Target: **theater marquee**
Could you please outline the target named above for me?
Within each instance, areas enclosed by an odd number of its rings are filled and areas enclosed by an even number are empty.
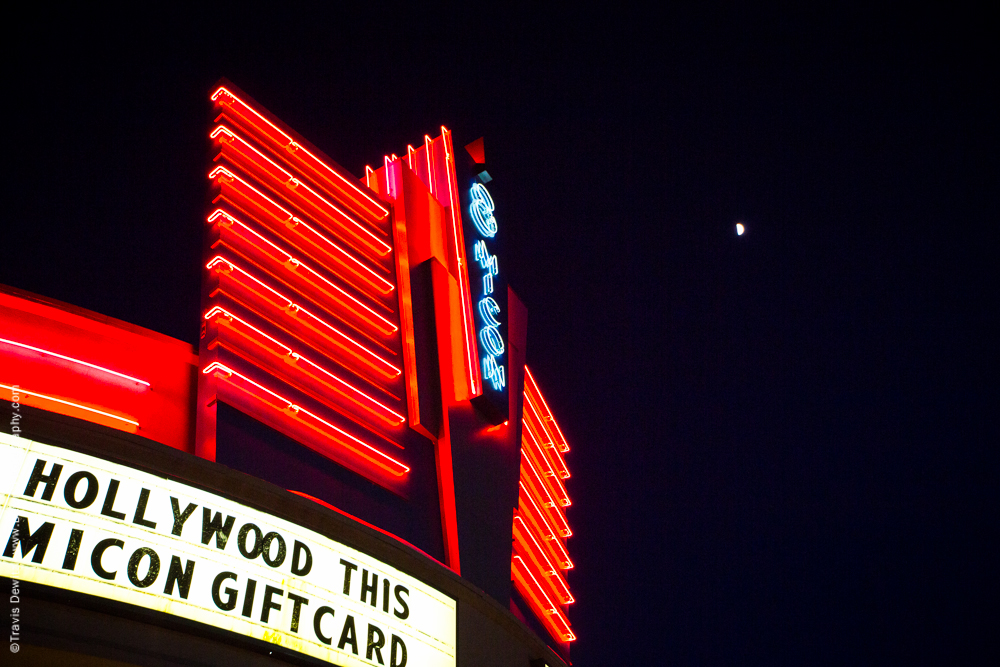
[[[190,619],[342,665],[439,666],[456,665],[456,601],[391,566],[315,532],[208,492],[106,460],[0,433],[0,489],[3,512],[0,518],[0,575],[94,595]]]

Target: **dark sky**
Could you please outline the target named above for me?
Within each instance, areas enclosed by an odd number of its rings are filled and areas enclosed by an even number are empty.
[[[462,10],[405,13],[364,3],[342,13],[286,3],[267,13],[206,2],[200,10],[68,14],[52,8],[8,17],[4,42],[4,194],[0,281],[196,342],[206,172],[207,94],[225,75],[355,175],[446,124],[461,145],[483,135],[506,252],[500,266],[529,309],[528,360],[571,444],[570,481],[576,665],[944,663],[997,655],[998,405],[997,22],[972,11],[866,7],[829,12],[751,5],[646,11],[613,2],[603,9],[510,9],[495,3],[467,3]]]

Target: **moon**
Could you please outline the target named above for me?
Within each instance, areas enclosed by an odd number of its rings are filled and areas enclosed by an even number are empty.
[[[736,223],[735,228],[738,236],[742,236],[745,232],[745,228],[743,224],[741,223]]]

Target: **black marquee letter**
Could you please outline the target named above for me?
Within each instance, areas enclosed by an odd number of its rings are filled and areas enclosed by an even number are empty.
[[[164,590],[164,594],[173,595],[174,584],[176,581],[179,596],[183,599],[187,599],[193,574],[195,562],[191,560],[187,560],[183,570],[181,568],[180,558],[174,554],[171,560]],[[217,585],[213,590],[213,598],[217,597],[218,589]]]
[[[332,637],[328,637],[323,634],[321,628],[321,621],[323,616],[327,614],[333,617],[335,613],[333,609],[327,606],[322,606],[317,611],[314,617],[314,631],[318,639],[324,644],[329,645],[332,643]]]
[[[63,562],[62,568],[68,570],[74,570],[78,556],[83,534],[83,530],[79,529],[72,529]]]
[[[409,594],[408,589],[401,585],[396,585],[394,591],[397,602],[402,606],[402,611],[394,609],[393,612],[395,616],[403,620],[409,617],[409,609],[406,600],[401,595],[401,593]]]
[[[284,539],[276,532],[270,532],[264,537],[262,551],[262,558],[267,565],[273,568],[279,567],[283,562],[286,556],[286,545]],[[270,559],[270,548],[271,544],[276,539],[278,543],[278,551],[274,559]]]
[[[371,604],[373,607],[377,606],[378,580],[378,575],[373,572],[370,585],[368,579],[368,570],[362,569],[363,574],[361,592],[361,601],[362,603],[366,602],[367,594],[371,593]]]
[[[32,534],[30,530],[28,518],[24,516],[18,516],[3,554],[4,557],[13,558],[18,544],[20,544],[22,560],[33,550],[32,562],[38,564],[42,562],[54,528],[54,524],[50,522],[45,522]]]
[[[207,545],[210,541],[214,532],[216,540],[216,547],[221,550],[225,549],[229,536],[235,521],[235,517],[231,516],[227,516],[223,524],[221,512],[216,512],[214,517],[212,517],[211,510],[203,506],[203,515],[202,544]]]
[[[141,547],[134,551],[129,561],[127,569],[127,574],[129,579],[132,584],[139,588],[146,588],[153,584],[158,576],[160,568],[160,560],[158,555],[152,548],[146,547]],[[143,579],[138,579],[138,568],[144,556],[149,556],[150,562],[146,575]]]
[[[293,609],[290,628],[292,632],[298,633],[300,618],[301,607],[304,605],[308,605],[308,599],[289,592],[286,596],[293,601]]]
[[[193,503],[188,504],[187,508],[182,513],[179,508],[179,502],[177,498],[171,497],[171,505],[174,519],[173,522],[172,534],[175,536],[181,536],[183,525],[197,507],[197,505]]]
[[[347,644],[351,644],[353,653],[358,656],[358,650],[356,636],[355,625],[353,616],[348,614],[346,618],[341,637],[338,645],[338,649],[343,650]]]
[[[293,557],[291,565],[291,573],[297,576],[305,576],[311,571],[312,563],[312,557],[310,549],[304,544],[296,540],[293,549]],[[305,562],[299,567],[300,556],[303,552],[305,555]]]
[[[252,523],[247,523],[242,526],[238,534],[237,546],[242,556],[251,560],[257,558],[261,553],[263,546],[263,534],[259,527]],[[254,538],[253,546],[247,550],[246,543],[246,538],[252,531]]]
[[[23,495],[27,497],[33,497],[37,489],[39,482],[45,483],[45,488],[42,494],[42,500],[50,501],[54,491],[63,467],[61,464],[53,464],[51,472],[47,475],[43,474],[46,461],[39,459],[36,462]]]
[[[139,525],[152,529],[156,529],[156,523],[145,519],[144,517],[150,493],[150,489],[142,488],[140,494],[134,516],[133,523]]]
[[[391,638],[391,660],[390,667],[405,667],[407,660],[407,653],[405,644],[401,638],[393,634]],[[400,661],[397,663],[397,648],[400,648]]]
[[[111,479],[108,488],[101,512],[101,514],[119,520],[124,520],[126,515],[122,512],[118,512],[113,509],[120,483],[119,480]]]
[[[83,509],[89,507],[96,499],[98,492],[98,481],[92,473],[85,471],[78,471],[68,478],[64,487],[64,497],[66,502],[71,508],[78,509]],[[82,500],[76,501],[76,492],[78,484],[83,479],[87,479],[87,489]]]
[[[110,572],[104,569],[101,562],[102,557],[105,551],[111,547],[123,548],[124,544],[123,540],[112,538],[107,538],[97,543],[92,553],[91,560],[92,570],[100,577],[107,580],[114,580],[117,571]]]
[[[269,614],[271,609],[278,611],[281,609],[281,605],[273,601],[272,597],[276,594],[283,597],[283,590],[270,585],[266,585],[263,600],[261,615],[261,623],[268,623]]]
[[[353,571],[357,570],[357,565],[349,562],[343,559],[340,559],[340,563],[345,566],[345,572],[343,592],[344,595],[350,595],[350,590],[351,576]]]
[[[224,603],[220,596],[220,589],[223,582],[229,579],[237,582],[237,574],[230,572],[220,572],[216,577],[213,583],[212,592],[213,601],[218,608],[225,611],[232,611],[235,607],[237,603],[237,589],[228,586],[224,591],[227,597]]]
[[[370,623],[368,625],[368,632],[366,656],[367,660],[372,661],[372,656],[373,652],[377,656],[377,660],[380,665],[384,664],[381,651],[385,643],[385,638],[383,633],[380,628]]]

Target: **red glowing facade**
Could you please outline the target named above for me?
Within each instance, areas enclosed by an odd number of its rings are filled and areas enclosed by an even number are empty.
[[[211,197],[206,213],[199,349],[140,328],[9,288],[0,291],[0,389],[17,394],[23,404],[125,432],[247,472],[374,528],[461,575],[540,630],[565,658],[574,636],[566,609],[575,601],[566,577],[573,564],[565,543],[573,533],[567,520],[568,444],[536,380],[524,365],[527,310],[503,281],[487,300],[479,281],[493,291],[498,259],[472,253],[469,194],[488,182],[482,139],[457,155],[449,129],[387,157],[358,181],[235,87],[225,83],[210,94],[213,122],[207,133],[211,162],[205,173]],[[504,333],[502,340],[483,338],[484,320]],[[477,260],[487,273],[473,273]]]

